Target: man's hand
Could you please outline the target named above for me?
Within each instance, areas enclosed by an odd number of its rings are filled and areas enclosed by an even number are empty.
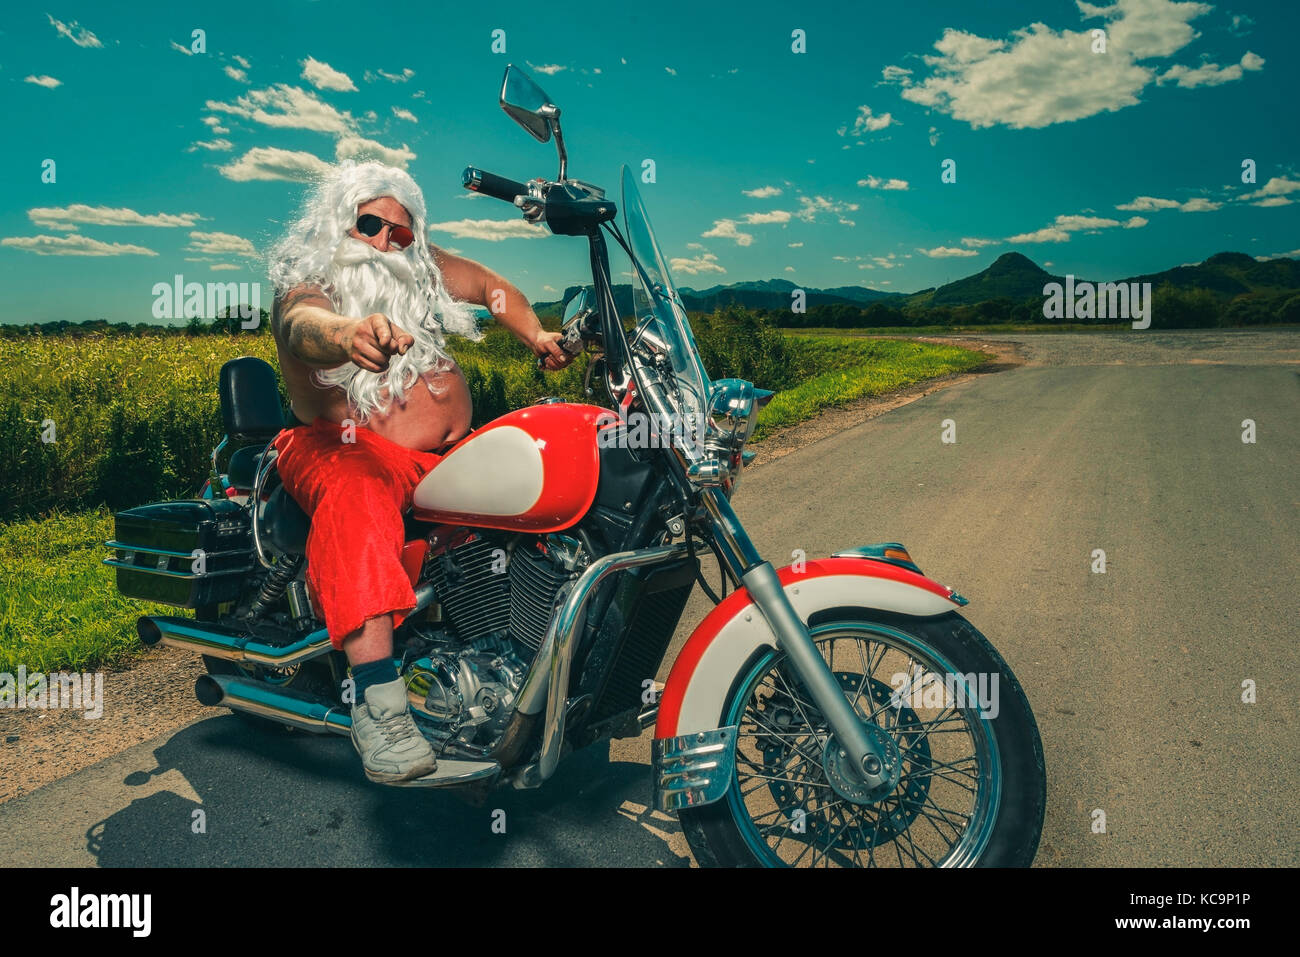
[[[575,356],[565,351],[560,345],[561,333],[542,330],[537,335],[532,344],[532,348],[539,361],[539,367],[551,371],[557,371],[563,369],[573,361]]]
[[[366,370],[378,373],[387,369],[391,356],[405,354],[414,343],[414,337],[384,315],[376,313],[355,322],[348,331],[344,344],[347,350],[349,361]]]

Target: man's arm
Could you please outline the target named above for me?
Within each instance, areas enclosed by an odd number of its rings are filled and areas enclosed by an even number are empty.
[[[560,333],[545,331],[524,294],[497,273],[475,261],[453,255],[430,244],[430,251],[442,273],[444,285],[453,298],[485,306],[500,323],[507,328],[537,356],[543,359],[546,369],[557,370],[571,362],[573,357],[563,351],[558,344]]]
[[[301,285],[291,289],[274,302],[272,312],[272,332],[296,359],[311,367],[332,368],[351,361],[368,371],[380,372],[387,367],[390,355],[404,353],[414,342],[414,338],[381,314],[374,314],[361,320],[339,316],[332,311],[332,304],[317,286]]]

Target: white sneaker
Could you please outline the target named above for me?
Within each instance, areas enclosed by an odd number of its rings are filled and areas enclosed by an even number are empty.
[[[369,687],[365,693],[365,702],[353,704],[351,735],[355,748],[361,757],[367,779],[381,783],[401,782],[427,775],[437,770],[437,760],[428,742],[417,728],[409,709],[405,683],[399,678],[394,681]]]

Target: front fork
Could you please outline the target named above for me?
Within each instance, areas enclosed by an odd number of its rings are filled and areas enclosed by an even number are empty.
[[[808,630],[789,600],[773,566],[759,555],[726,496],[717,488],[707,488],[701,494],[701,503],[713,521],[720,557],[737,579],[742,582],[774,633],[778,648],[786,654],[799,678],[830,726],[840,750],[868,790],[874,790],[888,784],[890,769],[885,765],[888,758],[877,742],[869,736],[860,717],[850,704],[813,641]]]

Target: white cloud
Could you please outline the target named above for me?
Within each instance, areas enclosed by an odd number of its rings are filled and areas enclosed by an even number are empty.
[[[228,77],[238,82],[247,83],[247,75],[245,71],[229,65],[225,65],[223,69]]]
[[[348,159],[359,160],[375,160],[402,169],[407,169],[409,162],[416,158],[416,154],[407,148],[405,144],[399,148],[391,148],[375,141],[356,136],[345,136],[336,142],[336,159],[340,161]]]
[[[1007,237],[1006,242],[1017,243],[1068,242],[1072,232],[1095,232],[1106,228],[1122,227],[1126,229],[1140,228],[1148,224],[1148,220],[1135,216],[1124,222],[1109,218],[1079,215],[1058,215],[1053,224],[1033,232],[1023,233]]]
[[[941,135],[937,128],[933,126],[929,128],[928,137],[929,144],[933,147],[937,145]]]
[[[103,44],[94,33],[80,26],[78,22],[74,21],[70,24],[63,23],[47,13],[50,24],[54,26],[59,35],[66,37],[79,47],[88,48],[102,48]]]
[[[222,135],[230,133],[230,129],[221,125],[221,120],[213,116],[202,117],[202,122],[209,126],[213,135]]]
[[[30,75],[25,78],[24,82],[31,83],[49,89],[53,89],[63,84],[62,81],[47,75]]]
[[[1146,196],[1138,196],[1132,202],[1116,206],[1116,209],[1123,211],[1152,211],[1171,208],[1180,208],[1182,204],[1178,201]]]
[[[1147,196],[1139,196],[1130,202],[1114,207],[1122,211],[1156,211],[1164,209],[1177,209],[1184,212],[1194,212],[1211,211],[1219,209],[1223,204],[1219,202],[1197,197],[1184,202]]]
[[[704,253],[694,258],[672,258],[669,265],[671,270],[675,273],[680,273],[688,275],[698,275],[702,273],[723,273],[727,271],[717,263],[717,256],[711,253]]]
[[[877,85],[895,85],[906,86],[911,83],[912,70],[893,65],[888,65],[882,71],[882,80],[877,83]]]
[[[842,137],[847,132],[856,137],[861,137],[871,132],[875,132],[897,124],[889,112],[877,115],[873,114],[872,108],[866,105],[860,105],[851,130],[846,127],[840,127],[837,131]]]
[[[1069,242],[1069,232],[1053,227],[1046,227],[1036,231],[1014,235],[1007,238],[1007,243],[1032,243],[1055,242]]]
[[[687,248],[693,250],[705,250],[706,248],[704,245],[696,242],[688,242],[686,245]]]
[[[236,61],[242,68],[246,69],[250,68],[250,63],[248,59],[240,55],[234,54],[236,55],[232,55],[232,59]]]
[[[219,138],[211,141],[195,141],[187,150],[187,152],[193,152],[199,149],[203,149],[211,151],[228,151],[233,148],[233,144],[230,140],[223,138]]]
[[[671,75],[676,76],[677,72],[674,68],[665,66],[665,70]]]
[[[981,238],[965,237],[960,240],[962,244],[970,248],[979,248],[987,246],[1000,244],[1000,240]]]
[[[394,116],[403,120],[418,124],[418,119],[414,113],[401,107],[394,106],[392,109]]]
[[[0,239],[0,245],[40,255],[59,256],[86,256],[99,257],[129,255],[158,256],[157,252],[142,246],[127,244],[107,243],[78,234],[63,236],[53,236],[43,235],[27,237],[9,237]]]
[[[367,70],[364,75],[365,82],[374,82],[378,77],[394,83],[404,83],[409,81],[416,73],[410,68],[404,68],[400,74],[396,74],[385,71],[381,69],[374,72]]]
[[[274,128],[302,129],[335,134],[350,133],[356,124],[348,112],[341,113],[305,90],[285,84],[276,84],[270,88],[250,91],[230,103],[208,100],[204,106],[211,111],[232,114]]]
[[[767,212],[746,214],[745,219],[746,224],[754,225],[772,223],[786,223],[790,221],[791,217],[791,213],[780,210],[774,210]]]
[[[271,148],[256,147],[251,149],[233,163],[219,168],[219,172],[226,178],[236,182],[281,180],[299,182],[308,182],[327,171],[331,166],[311,153]]]
[[[325,63],[308,56],[305,60],[299,61],[302,68],[301,77],[318,89],[344,92],[358,90],[350,77]]]
[[[217,263],[219,264],[214,264],[209,267],[210,271],[228,271],[239,270],[244,267],[234,264]]]
[[[1092,23],[1079,30],[1055,30],[1039,21],[1012,31],[1007,38],[986,38],[962,30],[947,28],[934,46],[935,53],[922,58],[930,73],[919,80],[888,66],[884,75],[900,86],[902,98],[949,115],[976,128],[1004,125],[1013,128],[1038,128],[1119,110],[1138,103],[1140,94],[1157,78],[1158,67],[1140,61],[1173,56],[1199,36],[1190,22],[1212,10],[1210,4],[1169,0],[1118,0],[1108,7],[1076,0],[1082,21],[1101,19],[1107,32],[1107,53],[1093,54]],[[1243,70],[1259,69],[1264,61],[1248,52],[1240,63],[1221,71],[1213,64],[1195,69],[1176,65],[1167,69],[1160,79],[1193,86],[1239,78]]]
[[[71,229],[78,225],[113,226],[191,227],[202,218],[196,213],[168,214],[164,213],[144,214],[128,208],[114,208],[81,204],[74,204],[64,207],[39,207],[28,210],[28,217],[35,224],[46,228]]]
[[[193,51],[188,47],[182,45],[174,41],[169,41],[171,48],[176,51],[188,56],[193,55]]]
[[[234,255],[256,258],[258,254],[252,242],[236,235],[222,232],[204,232],[194,231],[189,234],[191,242],[185,247],[186,251],[207,255],[223,256]]]
[[[1253,192],[1238,197],[1238,201],[1249,202],[1256,206],[1265,207],[1274,207],[1292,204],[1293,200],[1287,198],[1290,193],[1300,190],[1300,181],[1290,180],[1283,177],[1271,177],[1264,186]]]
[[[792,266],[787,266],[783,268],[785,272],[795,272],[795,268]]]
[[[819,213],[825,213],[837,216],[839,222],[844,225],[853,226],[854,222],[843,215],[844,213],[858,210],[859,205],[855,203],[849,203],[833,200],[820,195],[810,197],[800,194],[799,198],[802,208],[794,214],[801,220],[807,222],[813,222]]]
[[[781,188],[769,185],[750,190],[741,190],[744,195],[754,198],[768,198],[782,194]]]
[[[949,247],[939,246],[931,249],[917,248],[917,251],[928,257],[933,258],[970,257],[980,255],[976,250],[969,249],[965,249],[958,247]]]
[[[881,190],[909,190],[909,183],[904,180],[893,178],[884,180],[873,175],[869,175],[865,178],[857,181],[857,186],[865,186],[872,189]]]
[[[1283,258],[1300,258],[1300,248],[1286,252],[1278,253],[1267,256],[1259,256],[1255,257],[1257,261],[1266,261]]]
[[[518,238],[541,238],[551,234],[545,229],[522,220],[499,221],[495,220],[463,220],[432,223],[428,227],[430,231],[448,233],[457,238],[464,238],[497,241]]]
[[[1244,71],[1254,71],[1261,70],[1265,60],[1252,52],[1247,52],[1239,63],[1220,68],[1217,63],[1205,63],[1194,69],[1181,65],[1175,65],[1160,76],[1157,82],[1162,85],[1168,82],[1176,82],[1178,87],[1191,89],[1201,86],[1214,86],[1241,79]]]
[[[738,231],[736,220],[722,219],[715,221],[712,229],[701,234],[705,238],[721,238],[732,239],[740,246],[750,246],[753,241],[753,235]]]
[[[526,61],[531,69],[548,76],[554,75],[567,69],[565,65],[554,64],[536,65]]]
[[[788,244],[788,248],[800,248],[804,246],[804,242],[793,242]]]

